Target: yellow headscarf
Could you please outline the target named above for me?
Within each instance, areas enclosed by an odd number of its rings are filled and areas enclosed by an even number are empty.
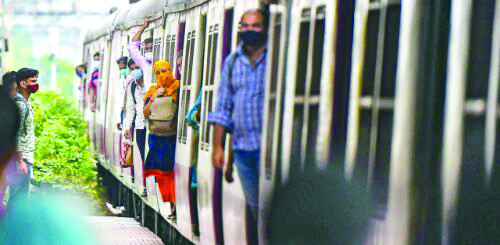
[[[171,66],[167,61],[159,60],[154,64],[153,69],[153,73],[155,74],[157,83],[149,89],[145,96],[144,100],[145,102],[151,97],[156,94],[158,89],[161,87],[166,91],[166,96],[171,96],[175,102],[177,98],[177,91],[180,87],[179,81],[175,79],[172,70]],[[156,71],[166,70],[168,72],[164,73],[156,74]]]

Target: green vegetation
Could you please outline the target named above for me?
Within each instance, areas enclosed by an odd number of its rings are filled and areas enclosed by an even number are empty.
[[[47,92],[45,93],[37,93],[32,98],[32,102],[35,115],[35,134],[37,138],[36,142],[34,178],[36,182],[45,183],[56,189],[74,191],[84,193],[92,200],[95,209],[103,204],[101,199],[102,189],[97,180],[97,172],[95,159],[93,155],[89,150],[90,145],[85,123],[77,108],[69,99],[54,92]]]

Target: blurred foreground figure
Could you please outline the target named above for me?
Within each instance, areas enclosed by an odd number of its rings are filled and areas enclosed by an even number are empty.
[[[277,190],[270,207],[267,228],[267,232],[269,244],[362,244],[367,232],[370,209],[370,205],[365,191],[346,181],[342,175],[343,171],[333,171],[321,173],[317,172],[304,174],[303,176],[292,178],[281,188]]]
[[[20,193],[14,197],[10,199],[6,210],[2,217],[0,217],[0,244],[34,244],[38,245],[53,244],[96,244],[94,238],[85,226],[83,220],[76,210],[81,210],[75,205],[72,205],[78,201],[68,201],[59,197],[49,194],[28,195],[28,193]],[[18,130],[20,130],[20,114],[15,102],[9,96],[0,96],[0,115],[2,115],[2,120],[0,120],[0,183],[5,179],[5,172],[7,165],[16,158],[16,138]],[[0,95],[6,92],[0,91]]]

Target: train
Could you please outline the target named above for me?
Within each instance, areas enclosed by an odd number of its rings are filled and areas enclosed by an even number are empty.
[[[479,189],[486,189],[498,184],[500,103],[499,94],[500,66],[500,0],[279,0],[269,5],[257,0],[143,0],[123,8],[104,18],[100,24],[92,27],[85,36],[82,62],[92,67],[92,54],[99,51],[103,57],[96,111],[92,113],[87,105],[84,114],[89,124],[89,135],[108,189],[117,203],[125,205],[129,213],[170,243],[219,244],[250,244],[245,231],[245,204],[243,192],[237,174],[233,183],[224,182],[222,172],[214,169],[211,162],[212,129],[205,116],[214,109],[223,60],[238,46],[239,17],[247,10],[266,6],[270,16],[267,49],[268,55],[260,164],[259,221],[259,244],[267,244],[265,228],[266,210],[275,191],[293,177],[312,169],[328,172],[332,165],[349,180],[361,183],[373,200],[374,210],[365,244],[450,244],[457,241],[462,207],[472,200]],[[177,70],[176,58],[183,57],[175,169],[177,221],[169,220],[170,207],[162,201],[154,177],[143,179],[140,155],[134,151],[134,169],[121,168],[119,164],[121,133],[116,127],[117,121],[116,112],[121,109],[121,103],[115,100],[117,91],[113,82],[118,81],[119,71],[114,61],[127,54],[127,45],[147,16],[152,23],[141,38],[154,38],[154,60],[166,60]],[[194,133],[183,119],[200,92],[202,99],[199,143],[194,140]],[[198,186],[195,191],[189,188],[193,170],[198,176]],[[227,158],[231,153],[227,146]]]

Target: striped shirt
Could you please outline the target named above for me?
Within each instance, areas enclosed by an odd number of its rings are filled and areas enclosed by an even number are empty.
[[[249,59],[244,53],[242,44],[240,44],[236,52],[236,57],[231,71],[229,65],[231,57],[235,54],[229,56],[224,62],[221,81],[218,89],[216,106],[214,112],[208,114],[208,122],[220,125],[224,127],[233,134],[233,148],[237,150],[251,151],[260,149],[260,143],[262,127],[262,123],[264,99],[264,86],[266,67],[266,51],[258,60],[254,66]]]

